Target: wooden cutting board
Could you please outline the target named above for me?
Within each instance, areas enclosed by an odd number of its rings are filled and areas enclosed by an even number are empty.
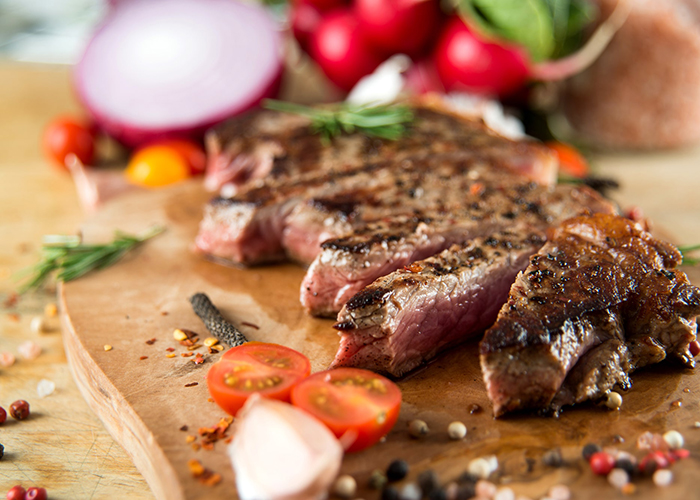
[[[314,372],[326,368],[339,343],[331,321],[309,318],[298,304],[298,289],[304,270],[291,264],[247,269],[229,268],[206,261],[191,250],[204,202],[210,197],[197,182],[190,182],[165,190],[129,195],[109,204],[82,228],[87,242],[109,241],[115,229],[138,234],[156,223],[167,226],[166,232],[150,241],[113,267],[60,287],[65,349],[76,381],[85,399],[134,461],[159,500],[235,498],[234,476],[221,441],[212,449],[195,451],[185,439],[202,427],[212,427],[224,414],[208,397],[204,375],[219,355],[205,355],[206,362],[199,366],[180,354],[187,351],[172,338],[173,329],[182,328],[207,333],[189,306],[188,297],[197,292],[206,292],[226,317],[237,323],[249,339],[284,344],[309,355]],[[494,481],[511,486],[517,493],[539,498],[555,483],[569,484],[577,500],[623,497],[602,478],[594,476],[580,457],[580,447],[589,441],[633,451],[637,437],[644,431],[661,432],[675,428],[684,434],[692,458],[674,465],[675,483],[663,493],[665,498],[691,498],[697,490],[696,476],[700,454],[700,431],[692,427],[700,417],[700,379],[696,372],[674,366],[656,366],[634,375],[634,388],[624,395],[623,409],[614,412],[591,404],[567,410],[557,419],[523,415],[493,420],[481,377],[475,341],[451,351],[399,383],[404,397],[400,419],[384,443],[345,457],[342,472],[354,475],[360,487],[357,498],[376,499],[380,494],[365,487],[372,469],[385,467],[398,456],[411,464],[410,480],[429,467],[437,471],[443,483],[457,478],[472,458],[494,454],[500,462]],[[186,462],[197,458],[204,466],[224,476],[219,486],[204,486],[192,477]],[[408,437],[407,423],[416,417],[426,421],[432,432],[418,441]],[[446,426],[456,419],[468,425],[468,436],[460,442],[449,441]],[[556,469],[541,463],[544,452],[560,447],[566,464]],[[648,477],[636,481],[638,498],[658,498],[659,492]],[[175,348],[176,357],[165,357],[169,347]],[[483,411],[472,412],[476,404]]]

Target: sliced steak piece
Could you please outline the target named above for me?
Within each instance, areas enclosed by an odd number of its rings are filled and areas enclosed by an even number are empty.
[[[526,267],[529,259],[544,243],[544,235],[535,233],[521,235],[511,232],[501,232],[486,238],[478,238],[462,246],[454,246],[441,253],[380,278],[350,299],[338,316],[338,322],[333,326],[341,332],[340,347],[331,367],[348,366],[363,368],[399,377],[435,356],[439,351],[462,342],[481,332],[493,322],[517,273]]]
[[[551,188],[524,182],[516,176],[504,176],[489,170],[475,169],[467,174],[459,189],[461,207],[448,210],[422,211],[422,217],[417,217],[403,225],[373,225],[344,237],[323,242],[320,253],[309,267],[301,286],[301,303],[311,314],[325,316],[337,313],[346,301],[376,279],[413,262],[435,254],[455,244],[510,228],[518,228],[524,235],[534,231],[542,231],[570,217],[588,213],[614,213],[614,206],[592,190],[584,186],[559,185]],[[449,187],[460,183],[460,177],[452,176],[448,182]]]
[[[615,383],[626,382],[620,371],[628,373],[636,368],[660,361],[669,353],[690,367],[694,362],[687,346],[695,339],[696,327],[694,317],[700,313],[700,290],[690,284],[682,272],[671,269],[682,261],[680,253],[671,245],[654,238],[637,224],[621,217],[599,214],[567,220],[531,261],[527,269],[518,276],[496,322],[486,333],[479,348],[485,383],[497,417],[514,410],[533,408],[548,408],[561,389],[561,397],[554,405],[580,402],[582,395],[602,396]],[[573,380],[562,387],[566,375],[588,350],[611,339],[624,341],[626,350],[608,349],[609,370],[595,373],[586,362],[572,373]],[[606,355],[601,351],[591,359]],[[589,386],[594,382],[598,389]]]
[[[227,122],[209,132],[206,139],[208,162],[204,185],[212,191],[227,185],[230,193],[235,193],[243,186],[257,179],[293,179],[313,171],[340,171],[368,163],[399,162],[405,158],[425,158],[435,154],[467,150],[478,151],[484,156],[500,163],[506,163],[510,168],[536,182],[552,185],[556,179],[556,163],[549,151],[538,143],[505,139],[492,131],[480,120],[454,113],[439,99],[421,100],[414,104],[414,120],[409,133],[395,141],[385,140],[354,134],[335,138],[330,146],[323,141],[321,136],[310,133],[308,118],[275,111],[258,111]]]

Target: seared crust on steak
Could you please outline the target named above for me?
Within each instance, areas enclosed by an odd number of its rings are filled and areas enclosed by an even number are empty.
[[[423,189],[440,195],[433,198],[433,205],[450,207],[431,211],[430,201],[419,200],[426,209],[416,209],[415,215],[405,222],[376,223],[340,238],[328,239],[321,244],[321,252],[311,264],[301,286],[301,303],[311,314],[325,316],[336,314],[348,299],[378,278],[417,260],[423,259],[456,244],[508,229],[524,234],[542,232],[566,219],[577,215],[602,212],[614,213],[614,206],[595,192],[584,186],[561,185],[550,187],[524,182],[518,176],[506,175],[493,168],[478,165],[464,175],[455,172],[439,180],[429,177],[419,178],[415,184],[409,184],[410,189]],[[458,199],[449,203],[455,192]]]
[[[226,122],[208,133],[206,140],[208,162],[204,186],[213,191],[226,185],[235,193],[243,186],[257,180],[294,179],[314,171],[340,171],[369,163],[381,163],[389,160],[399,162],[405,158],[424,158],[437,154],[468,150],[481,152],[484,156],[501,163],[535,181],[545,184],[553,184],[556,179],[556,164],[548,150],[533,142],[513,141],[503,138],[486,127],[482,121],[466,117],[449,110],[438,97],[418,99],[412,106],[415,118],[409,133],[395,141],[378,139],[360,134],[345,135],[334,138],[331,148],[320,137],[309,132],[309,118],[275,111],[259,111]]]
[[[700,315],[700,290],[689,283],[685,274],[672,268],[681,263],[681,255],[675,247],[654,238],[639,225],[627,219],[603,214],[567,220],[531,261],[527,269],[518,276],[496,322],[486,333],[480,345],[482,371],[496,417],[518,409],[555,407],[601,396],[617,383],[628,384],[627,374],[637,368],[660,361],[671,355],[689,367],[695,364],[687,346],[696,338],[695,316]],[[586,359],[580,369],[573,366],[590,349],[611,340],[624,343],[624,347],[613,343]],[[604,369],[596,371],[594,363],[603,363]],[[572,367],[571,380],[564,381]]]
[[[522,235],[506,231],[483,238],[479,238],[461,246],[456,245],[435,256],[419,261],[378,279],[351,298],[343,308],[334,327],[341,333],[340,347],[331,367],[348,366],[363,368],[399,377],[433,357],[440,351],[464,341],[481,332],[493,322],[516,274],[526,266],[530,256],[544,244],[544,235],[535,233]]]

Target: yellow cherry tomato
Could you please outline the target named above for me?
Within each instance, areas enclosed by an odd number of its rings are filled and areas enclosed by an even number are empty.
[[[155,145],[145,147],[137,151],[132,157],[125,172],[127,179],[134,184],[146,187],[161,187],[187,179],[191,173],[186,159],[173,147]]]

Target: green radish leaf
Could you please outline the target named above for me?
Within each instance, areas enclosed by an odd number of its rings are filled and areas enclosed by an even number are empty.
[[[555,39],[552,15],[547,0],[461,0],[459,4],[460,12],[466,15],[487,33],[513,42],[524,47],[535,62],[549,58],[555,49]]]

